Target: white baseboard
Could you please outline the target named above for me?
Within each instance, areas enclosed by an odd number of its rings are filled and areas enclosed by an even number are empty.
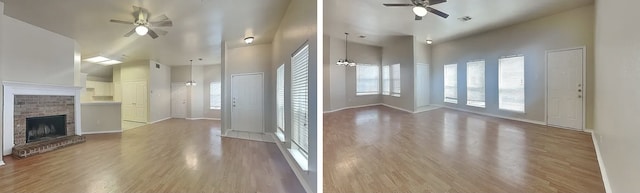
[[[434,110],[441,108],[441,107],[433,105],[427,105],[429,106],[417,107],[417,108],[414,112],[414,113],[418,113]]]
[[[592,131],[594,130],[588,130],[590,131],[586,131],[591,133],[592,139],[596,153],[601,173],[602,178],[605,188],[605,192],[607,193],[611,193],[611,188],[610,184],[606,170],[605,166],[603,162],[602,156],[600,152],[599,143],[596,139],[596,134]]]
[[[325,111],[322,113],[331,113],[344,110],[358,108],[374,106],[382,105],[382,103],[373,103],[375,104],[360,105],[356,106],[352,106],[340,108],[335,110]]]
[[[218,118],[185,118],[188,120],[214,120],[219,121],[222,119]]]
[[[304,174],[307,173],[300,168],[297,163],[287,149],[283,145],[281,141],[277,138],[274,133],[269,133],[272,137],[283,156],[291,168],[301,184],[307,193],[313,193],[313,191],[306,180]]]
[[[0,160],[0,166],[6,165],[5,164],[5,163],[2,159],[1,157]]]
[[[167,117],[156,121],[146,123],[149,124],[153,124],[163,121],[173,118],[171,117]]]
[[[120,130],[103,131],[96,131],[82,132],[83,135],[90,134],[101,134],[116,133],[121,133],[123,132],[121,128]]]
[[[452,107],[441,105],[435,105],[433,106],[437,106],[449,109],[460,111],[477,114],[492,117],[506,119],[523,122],[535,124],[540,125],[547,125],[546,123],[541,121],[537,121],[525,119],[516,118],[508,117],[497,115],[487,113],[479,112],[463,109]]]
[[[414,113],[414,112],[403,108],[397,107],[390,105],[382,103],[381,105],[384,106],[398,110],[410,113]]]

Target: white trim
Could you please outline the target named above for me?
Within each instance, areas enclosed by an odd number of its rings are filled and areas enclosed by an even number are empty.
[[[414,113],[418,113],[434,110],[441,108],[441,107],[433,105],[428,105],[426,106],[418,107],[414,112]]]
[[[345,107],[333,110],[325,111],[322,113],[331,113],[344,110],[357,108],[368,107],[382,105],[382,103],[375,103],[373,104],[361,105]]]
[[[101,134],[116,133],[122,133],[123,131],[121,128],[120,130],[104,131],[95,131],[83,132],[84,135],[97,134]]]
[[[548,110],[549,112],[548,103],[548,76],[549,72],[548,63],[548,57],[549,53],[554,52],[566,51],[573,50],[582,50],[582,75],[581,79],[582,85],[581,90],[582,88],[581,96],[582,94],[582,124],[581,128],[568,128],[572,130],[585,131],[586,129],[586,115],[587,87],[586,75],[587,67],[586,69],[587,51],[586,46],[582,46],[580,47],[566,48],[562,49],[546,50],[545,53],[545,69],[546,67],[545,76],[545,122],[549,123],[548,122]]]
[[[184,118],[187,120],[212,120],[219,121],[222,119],[218,118]]]
[[[29,95],[72,96],[74,97],[75,135],[82,135],[81,126],[81,112],[80,91],[83,87],[67,86],[63,86],[43,84],[26,83],[7,81],[3,81],[3,100],[4,104],[3,113],[3,155],[8,155],[12,153],[12,149],[14,146],[14,99],[15,95]]]
[[[585,131],[591,133],[592,139],[594,146],[596,152],[597,158],[599,165],[602,178],[605,188],[605,192],[607,193],[611,193],[611,187],[608,176],[606,170],[603,160],[600,150],[598,141],[596,139],[595,132],[592,131],[594,130],[589,129],[585,129]]]
[[[149,124],[153,124],[163,121],[173,118],[171,117],[167,117],[156,121],[148,122],[146,123]]]
[[[540,125],[547,125],[546,123],[541,121],[537,121],[525,119],[515,118],[497,115],[487,113],[479,112],[463,109],[452,107],[440,105],[435,105],[433,106],[438,106],[449,109],[461,111],[471,113],[487,116],[492,117],[506,119],[517,121],[519,121],[529,123]]]
[[[291,168],[301,184],[307,193],[311,193],[314,192],[306,180],[304,174],[308,174],[308,171],[303,171],[298,164],[294,159],[287,149],[288,148],[285,148],[281,141],[279,141],[275,135],[276,134],[270,133],[269,133],[274,139],[275,142],[277,146],[281,152],[283,156]]]
[[[403,108],[397,107],[390,105],[382,103],[381,105],[384,106],[394,109],[406,112],[411,113],[413,114],[414,112]]]

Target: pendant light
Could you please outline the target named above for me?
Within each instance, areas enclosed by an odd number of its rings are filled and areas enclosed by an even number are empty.
[[[189,79],[186,83],[186,86],[195,86],[197,85],[195,81],[194,81],[192,77],[193,65],[193,61],[191,58],[190,63],[190,74],[189,72],[190,76]]]
[[[345,33],[345,59],[340,59],[336,64],[336,65],[341,66],[350,66],[352,67],[358,65],[353,61],[348,59],[348,37],[349,33]]]

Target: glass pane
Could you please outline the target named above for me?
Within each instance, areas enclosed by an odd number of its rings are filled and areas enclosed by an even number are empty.
[[[444,102],[455,103],[457,103],[457,64],[449,64],[444,66]]]
[[[474,62],[468,62],[467,65],[467,105],[472,106],[481,107],[485,107],[485,61],[476,61]]]
[[[524,65],[524,57],[519,57],[504,58],[499,60],[499,108],[501,109],[515,111],[520,112],[524,112],[525,108]]]

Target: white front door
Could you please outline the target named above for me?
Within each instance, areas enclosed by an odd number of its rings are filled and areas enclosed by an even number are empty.
[[[263,75],[255,73],[256,74],[242,74],[232,75],[231,82],[231,126],[232,130],[255,132],[263,132]]]
[[[548,124],[550,125],[579,130],[583,130],[583,108],[584,90],[583,75],[584,49],[582,48],[547,52],[547,65],[548,81],[547,85],[548,89],[547,98],[548,102],[547,111]]]
[[[176,118],[186,118],[187,105],[186,86],[184,83],[172,83],[171,90],[171,117]]]
[[[146,123],[147,121],[147,85],[146,81],[134,81],[130,82],[123,82],[122,87],[123,92],[122,95],[122,107],[123,115],[122,113],[123,120],[130,121]]]

